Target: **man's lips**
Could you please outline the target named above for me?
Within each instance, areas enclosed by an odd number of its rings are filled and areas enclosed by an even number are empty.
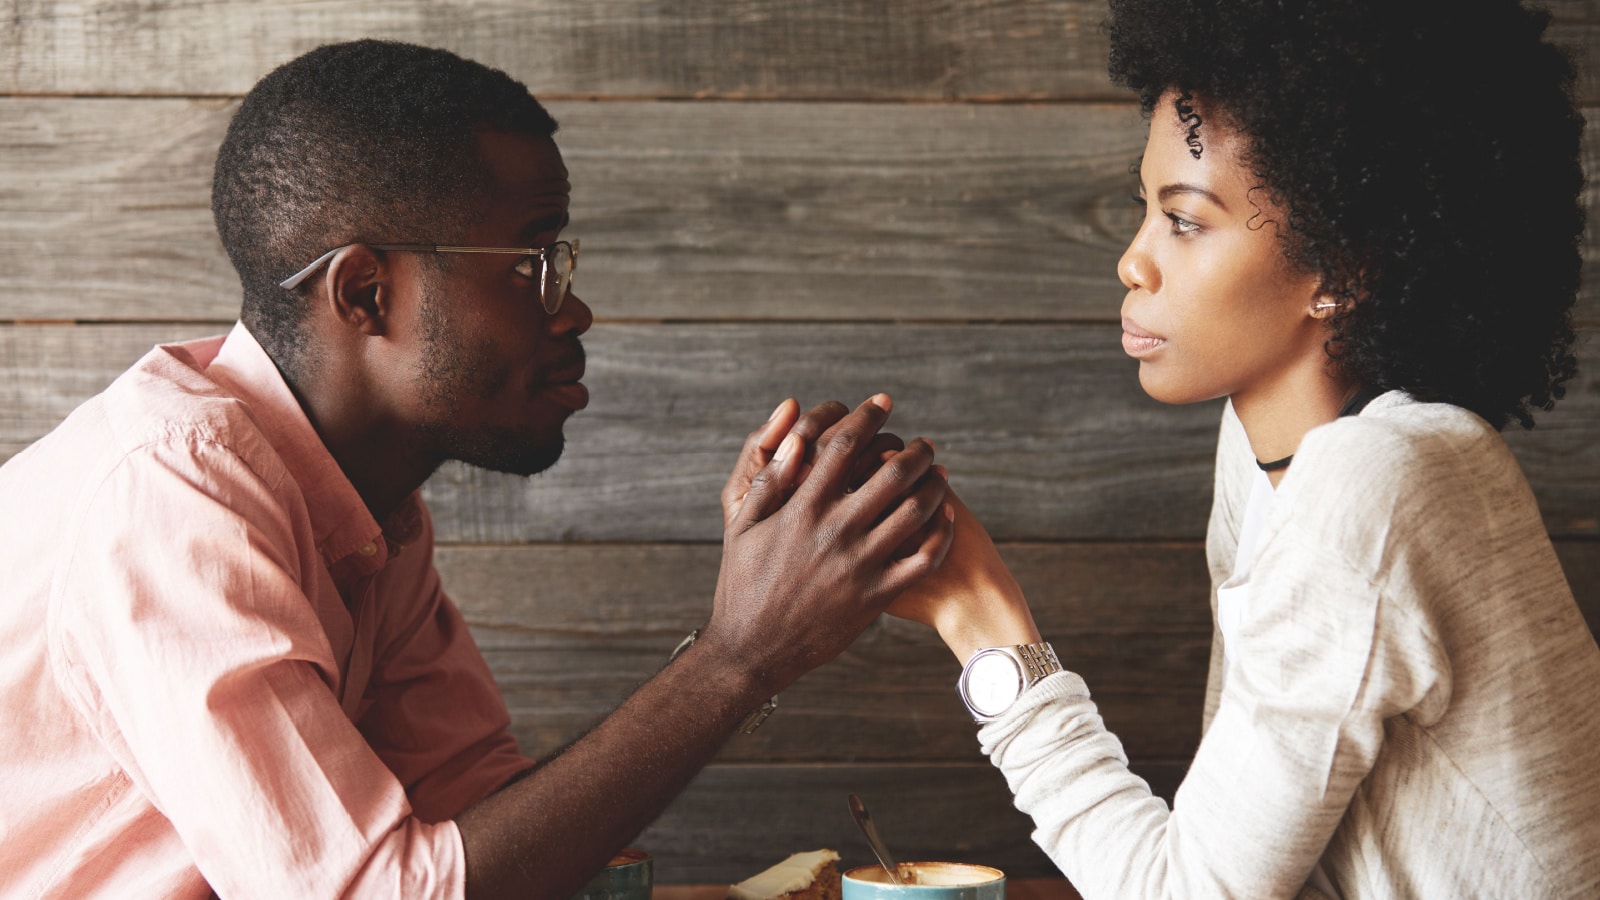
[[[1152,352],[1166,343],[1165,339],[1144,330],[1131,320],[1125,317],[1122,320],[1123,335],[1121,340],[1124,351],[1131,356],[1139,357]]]
[[[546,384],[553,385],[571,384],[581,381],[585,373],[586,362],[580,359],[575,362],[549,372],[545,379]]]
[[[575,359],[548,373],[543,380],[542,394],[560,405],[573,410],[580,410],[586,407],[589,401],[589,391],[581,382],[587,368],[584,358],[580,356]]]

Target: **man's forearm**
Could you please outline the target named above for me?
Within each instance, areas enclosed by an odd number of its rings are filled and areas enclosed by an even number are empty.
[[[468,898],[568,898],[619,849],[633,840],[713,757],[741,720],[772,693],[738,668],[720,661],[715,647],[695,645],[640,688],[612,714],[562,754],[464,812],[457,820],[466,852]]]

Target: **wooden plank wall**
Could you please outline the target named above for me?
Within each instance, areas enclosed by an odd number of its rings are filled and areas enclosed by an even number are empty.
[[[212,230],[207,196],[214,151],[239,95],[274,65],[325,42],[371,35],[443,46],[508,70],[550,103],[575,184],[572,233],[586,243],[580,290],[600,318],[590,337],[592,406],[572,422],[567,460],[530,482],[450,466],[426,487],[440,529],[440,566],[496,671],[526,750],[544,754],[574,738],[655,669],[678,639],[707,616],[718,556],[717,491],[742,436],[785,396],[856,401],[881,388],[897,396],[896,430],[936,437],[958,488],[1001,540],[1049,636],[1089,682],[1137,770],[1169,798],[1195,746],[1209,634],[1202,544],[1217,407],[1163,408],[1144,397],[1118,346],[1116,260],[1134,225],[1127,169],[1144,142],[1138,109],[1104,78],[1103,5],[1085,0],[816,0],[804,4],[740,0],[431,0],[291,2],[14,0],[0,33],[0,460],[32,441],[154,343],[224,330],[237,313],[237,285]],[[952,690],[956,664],[931,635],[905,622],[881,621],[849,652],[785,693],[780,712],[755,736],[738,738],[638,844],[655,854],[661,883],[738,880],[791,851],[833,845],[852,863],[868,859],[845,814],[845,792],[862,792],[903,855],[984,860],[1023,876],[1053,873],[997,775],[982,761]],[[1592,234],[1581,305],[1583,374],[1534,433],[1511,435],[1592,627],[1600,622],[1600,259]],[[1557,34],[1582,49],[1600,50],[1600,7],[1591,0],[1556,0]],[[1587,64],[1580,85],[1591,122],[1600,121],[1600,66]],[[1600,163],[1592,123],[1588,170]]]

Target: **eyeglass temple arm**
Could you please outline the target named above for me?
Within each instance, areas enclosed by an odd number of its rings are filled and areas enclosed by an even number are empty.
[[[542,260],[545,256],[545,248],[504,248],[472,246],[423,244],[368,244],[371,248],[387,251],[424,251],[444,253],[506,253],[536,255]],[[309,265],[289,278],[279,283],[280,288],[287,290],[295,289],[342,250],[351,245],[346,245],[332,249],[319,257]],[[576,242],[571,243],[576,256]]]

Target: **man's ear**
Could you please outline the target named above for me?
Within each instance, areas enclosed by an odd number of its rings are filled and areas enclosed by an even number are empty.
[[[335,320],[368,336],[382,335],[387,329],[389,280],[391,274],[384,258],[365,244],[353,244],[334,256],[328,265],[325,280],[327,305]]]

